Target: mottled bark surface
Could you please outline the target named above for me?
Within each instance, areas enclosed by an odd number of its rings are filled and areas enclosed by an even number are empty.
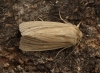
[[[100,73],[100,0],[0,0],[0,73]],[[21,35],[19,31],[19,24],[25,21],[41,21],[41,20],[45,21],[49,21],[62,22],[59,16],[59,10],[62,17],[65,20],[76,25],[81,22],[79,29],[83,32],[83,37],[81,41],[78,46],[74,46],[64,50],[58,54],[58,55],[55,59],[56,54],[62,49],[53,50],[49,51],[35,52],[24,52],[19,49],[19,43]],[[73,50],[74,48],[74,52]]]

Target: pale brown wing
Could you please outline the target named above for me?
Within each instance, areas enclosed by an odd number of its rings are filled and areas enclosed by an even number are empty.
[[[71,46],[72,44],[68,42],[69,43],[47,43],[44,41],[39,40],[34,38],[32,38],[25,36],[27,37],[23,36],[25,37],[21,37],[20,45],[20,49],[24,51],[39,51],[52,50],[60,48],[66,47],[66,48]],[[27,39],[28,38],[30,39]]]

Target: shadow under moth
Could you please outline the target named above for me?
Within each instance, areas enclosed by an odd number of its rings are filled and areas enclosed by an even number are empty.
[[[19,29],[21,33],[22,36],[20,42],[20,46],[19,46],[21,50],[26,51],[39,51],[52,50],[60,48],[67,48],[73,46],[79,42],[82,37],[82,33],[77,26],[70,23],[62,23],[58,22],[42,21],[31,21],[27,22],[24,22],[19,25]]]

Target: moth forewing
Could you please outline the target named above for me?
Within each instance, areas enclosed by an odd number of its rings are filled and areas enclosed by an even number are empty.
[[[65,23],[54,22],[50,22],[44,21],[46,22],[42,21],[31,21],[27,22],[24,22],[19,25],[19,30],[20,28],[21,33],[24,32],[29,31],[31,28],[31,30],[34,29],[38,29],[46,27],[50,28],[49,27],[53,28],[51,27],[63,26],[63,27],[66,26],[64,27],[68,26],[71,27],[68,25],[73,25],[71,23],[67,23],[67,25],[63,24]]]
[[[20,43],[20,49],[22,49],[24,51],[39,51],[50,50],[66,47],[70,47],[74,45],[81,39],[82,35],[81,31],[76,26],[71,24],[71,23],[66,24],[62,23],[55,22],[39,21],[32,21],[30,22],[25,22],[20,24],[19,27],[20,31],[22,35]]]
[[[20,49],[21,47],[23,51],[39,51],[50,50],[57,49],[57,46],[59,48],[66,47],[67,45],[67,47],[71,45],[69,42],[66,46],[66,43],[40,43],[36,42],[38,43],[34,42],[26,42],[27,40],[26,41],[24,37],[21,38],[21,42]]]

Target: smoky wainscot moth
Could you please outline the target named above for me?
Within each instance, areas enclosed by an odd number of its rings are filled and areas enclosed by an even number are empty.
[[[21,36],[20,44],[19,48],[24,51],[41,51],[52,50],[60,48],[68,48],[75,45],[79,42],[82,37],[82,33],[76,25],[69,23],[52,22],[49,21],[31,21],[27,22],[24,22],[19,25],[19,29],[21,33],[22,37]]]

